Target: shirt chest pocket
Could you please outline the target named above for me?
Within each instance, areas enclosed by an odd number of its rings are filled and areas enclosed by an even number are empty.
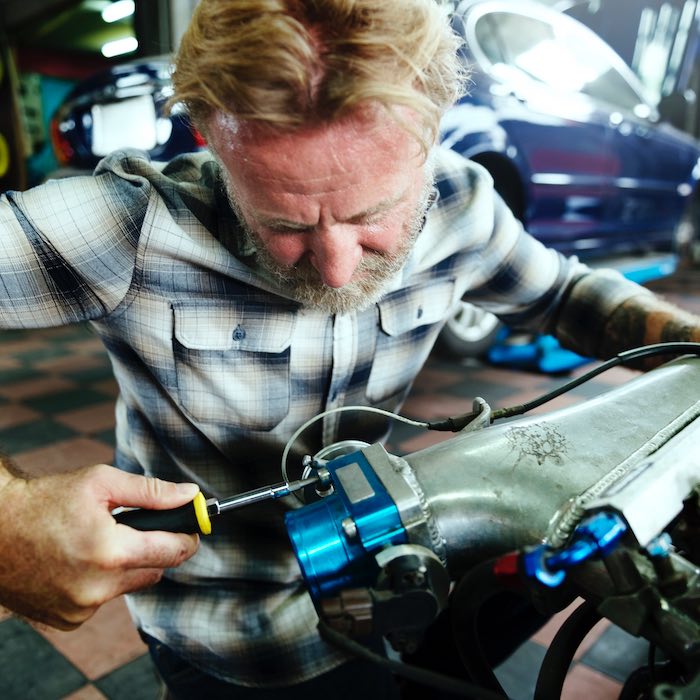
[[[263,431],[270,430],[282,421],[289,411],[290,395],[290,344],[296,316],[295,309],[272,309],[266,304],[245,300],[221,305],[183,302],[173,305],[174,321],[173,347],[179,404],[184,412],[197,423],[225,425]]]
[[[406,392],[427,358],[438,334],[455,300],[455,285],[453,280],[443,280],[413,287],[389,295],[379,302],[379,328],[374,357],[367,387],[367,398],[375,404],[393,398],[400,399],[402,394]]]

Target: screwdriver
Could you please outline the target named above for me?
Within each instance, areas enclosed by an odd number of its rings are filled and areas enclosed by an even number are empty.
[[[138,508],[121,510],[113,513],[113,517],[120,523],[141,531],[152,531],[157,530],[173,532],[210,534],[212,529],[211,524],[211,517],[264,500],[281,498],[319,481],[318,476],[290,482],[282,482],[252,490],[221,500],[215,498],[205,499],[200,491],[191,502],[173,509],[161,510],[142,509]]]

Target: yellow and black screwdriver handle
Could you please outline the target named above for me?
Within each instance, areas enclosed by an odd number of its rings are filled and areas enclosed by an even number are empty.
[[[192,501],[182,506],[168,510],[128,509],[114,513],[113,517],[120,523],[141,531],[153,531],[157,530],[193,534],[195,533],[209,535],[212,530],[211,521],[206,500],[202,492],[198,492]]]
[[[283,482],[262,487],[220,500],[214,498],[206,499],[200,491],[191,502],[177,508],[166,510],[132,509],[113,511],[113,517],[120,523],[142,531],[160,530],[174,532],[208,534],[212,532],[211,516],[217,516],[228,511],[257,503],[269,499],[277,499],[314,485],[319,481],[319,477],[315,475],[307,478],[291,482]]]

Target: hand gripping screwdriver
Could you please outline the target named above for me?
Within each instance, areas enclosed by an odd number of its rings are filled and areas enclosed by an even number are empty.
[[[278,483],[249,491],[221,500],[214,498],[206,499],[200,491],[191,502],[173,509],[158,510],[134,508],[114,511],[113,515],[117,522],[142,531],[152,531],[156,530],[187,533],[191,534],[196,533],[207,535],[212,531],[211,518],[228,511],[266,500],[281,498],[317,482],[317,476],[295,481]]]

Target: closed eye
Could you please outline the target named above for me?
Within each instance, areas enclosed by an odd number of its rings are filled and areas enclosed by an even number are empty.
[[[363,214],[352,218],[347,221],[347,223],[357,226],[370,226],[380,224],[386,219],[389,212],[387,211],[383,211],[381,212],[377,212],[370,214]]]
[[[316,227],[314,226],[309,226],[270,222],[263,224],[264,228],[274,234],[301,234],[310,233],[314,231]]]
[[[381,202],[376,206],[338,223],[356,226],[370,226],[382,224],[405,200],[407,192],[403,192],[392,200]],[[310,225],[282,219],[258,217],[259,224],[269,231],[274,234],[301,234],[312,233],[317,229],[317,225]]]

